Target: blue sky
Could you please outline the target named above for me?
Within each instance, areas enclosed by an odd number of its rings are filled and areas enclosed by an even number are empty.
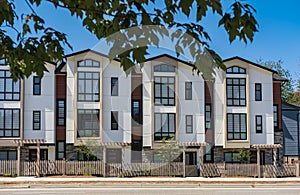
[[[207,30],[211,36],[212,40],[210,44],[212,49],[214,49],[223,59],[235,56],[239,56],[255,62],[259,59],[268,60],[283,60],[283,68],[290,70],[294,79],[300,78],[300,16],[299,12],[300,2],[299,0],[289,0],[285,1],[279,0],[248,0],[247,2],[252,5],[257,11],[255,16],[259,24],[259,31],[255,36],[253,42],[246,45],[242,42],[237,40],[230,44],[228,38],[224,29],[217,26],[218,17],[210,15],[203,20],[203,26],[207,27]],[[81,21],[73,17],[71,17],[68,11],[61,9],[55,10],[55,8],[47,3],[44,3],[44,5],[38,8],[37,13],[41,15],[46,21],[46,24],[52,26],[58,30],[65,32],[68,36],[69,41],[73,47],[73,51],[67,48],[66,53],[70,53],[89,48],[93,48],[99,41],[96,37],[87,30],[82,27]],[[22,13],[30,12],[26,9],[26,5],[18,1],[17,7]]]

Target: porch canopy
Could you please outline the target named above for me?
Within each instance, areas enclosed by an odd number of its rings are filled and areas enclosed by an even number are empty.
[[[19,140],[14,140],[14,142],[18,144],[17,157],[17,175],[20,176],[20,172],[21,150],[21,145],[26,144],[37,144],[37,159],[36,174],[38,178],[39,176],[39,172],[40,156],[40,144],[42,144],[46,142],[46,140],[42,139],[21,139]]]
[[[98,144],[101,146],[108,147],[112,147],[116,146],[117,148],[117,146],[126,147],[131,145],[131,143],[129,142],[102,142]]]
[[[259,179],[261,177],[260,164],[260,150],[263,149],[272,149],[273,151],[273,159],[274,169],[275,169],[277,165],[277,161],[276,163],[277,156],[276,149],[280,148],[283,146],[280,144],[255,144],[251,146],[253,147],[251,148],[255,148],[257,151],[257,167],[258,175]]]

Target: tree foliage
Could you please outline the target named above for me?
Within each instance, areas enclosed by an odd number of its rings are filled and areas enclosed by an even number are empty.
[[[283,62],[282,60],[274,61],[271,60],[267,61],[263,61],[261,58],[260,60],[259,58],[258,63],[266,67],[274,70],[277,71],[278,75],[279,75],[289,80],[284,82],[283,82],[281,87],[282,89],[282,100],[288,103],[295,103],[293,100],[293,89],[295,82],[292,77],[291,72],[288,70],[283,68]]]
[[[84,160],[91,161],[102,159],[103,159],[103,147],[102,147],[94,140],[85,140],[85,141],[81,143],[81,144],[76,147],[75,147],[74,151],[82,155],[83,155]]]
[[[46,71],[45,62],[51,62],[63,59],[65,46],[71,47],[67,40],[66,35],[47,25],[45,20],[35,11],[43,4],[51,4],[57,8],[68,10],[71,16],[75,16],[81,20],[83,27],[94,34],[100,39],[106,38],[115,33],[131,27],[138,27],[150,25],[162,26],[159,31],[151,29],[141,31],[137,30],[132,33],[124,33],[125,43],[118,40],[108,40],[113,44],[110,55],[120,59],[121,65],[125,71],[129,70],[135,63],[141,63],[145,61],[145,56],[147,53],[148,45],[158,45],[159,41],[158,36],[170,36],[177,41],[175,50],[179,56],[187,47],[196,59],[200,57],[199,50],[203,47],[212,56],[213,61],[219,66],[223,66],[222,61],[215,51],[209,49],[209,42],[211,39],[205,28],[201,25],[201,21],[210,11],[220,17],[218,25],[223,27],[229,36],[229,42],[239,39],[246,43],[253,40],[254,34],[257,30],[258,24],[254,17],[255,9],[250,5],[241,0],[232,0],[231,7],[223,7],[221,0],[110,0],[80,0],[76,1],[72,0],[24,0],[31,11],[30,13],[16,13],[16,7],[19,1],[9,0],[0,0],[0,55],[6,58],[9,65],[13,78],[17,79],[27,77],[34,73],[43,76],[43,72]],[[125,49],[124,53],[115,54],[113,50],[121,46]],[[164,28],[174,28],[179,30],[171,35]],[[183,22],[177,19],[180,15],[188,18],[188,20]],[[183,34],[188,34],[194,40],[183,38]],[[10,34],[13,30],[16,34],[15,38]]]
[[[164,137],[162,140],[162,143],[164,143],[161,147],[156,150],[157,154],[158,157],[161,162],[170,163],[175,161],[178,160],[182,152],[180,149],[178,142],[174,140],[174,138],[167,140]]]
[[[250,155],[250,151],[245,149],[241,149],[236,157],[237,157],[237,160],[241,163],[247,163],[249,161]]]

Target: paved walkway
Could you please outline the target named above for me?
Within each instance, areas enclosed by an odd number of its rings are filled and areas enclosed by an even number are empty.
[[[285,178],[214,178],[192,177],[183,178],[177,177],[173,178],[163,177],[165,178],[157,177],[145,177],[123,178],[114,178],[92,177],[38,177],[40,178],[32,177],[18,177],[14,178],[6,177],[0,177],[0,185],[10,184],[25,183],[58,183],[56,184],[65,183],[161,183],[159,184],[166,183],[265,183],[300,183],[300,178],[293,177]]]

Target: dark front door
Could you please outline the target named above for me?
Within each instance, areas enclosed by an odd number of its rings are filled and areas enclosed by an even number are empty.
[[[107,158],[107,163],[121,163],[122,161],[122,151],[123,150],[119,149],[115,148],[117,149],[107,149],[106,160]]]
[[[197,161],[197,152],[186,152],[185,154],[186,168],[185,166],[186,172],[186,176],[189,177],[194,177],[198,176]]]
[[[37,149],[30,149],[29,152],[29,161],[36,161],[37,159]],[[48,150],[46,149],[41,149],[40,152],[40,160],[48,160]]]

